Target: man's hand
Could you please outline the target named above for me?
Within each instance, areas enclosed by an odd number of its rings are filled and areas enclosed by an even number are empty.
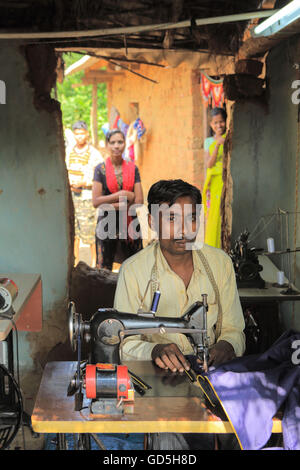
[[[209,355],[208,366],[212,365],[217,366],[221,364],[229,361],[235,358],[236,357],[233,346],[228,342],[223,340],[221,340],[215,344],[211,347],[209,351]]]
[[[173,372],[179,371],[180,372],[184,372],[184,369],[188,370],[190,369],[190,365],[184,356],[179,349],[176,344],[172,343],[170,344],[159,344],[155,345],[152,351],[152,358],[157,366],[163,369],[169,369]]]

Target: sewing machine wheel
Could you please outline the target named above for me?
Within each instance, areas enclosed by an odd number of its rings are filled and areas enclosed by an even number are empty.
[[[16,381],[13,376],[3,364],[0,364],[0,450],[8,448],[18,432],[21,424],[23,412],[23,403],[20,389]]]
[[[77,340],[78,334],[80,330],[81,319],[81,315],[77,313],[76,314],[75,306],[74,302],[70,302],[69,307],[69,337],[71,345],[73,351],[76,351],[77,347]]]

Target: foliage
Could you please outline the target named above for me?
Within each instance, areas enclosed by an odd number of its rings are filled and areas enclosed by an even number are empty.
[[[57,83],[57,98],[61,105],[63,124],[65,128],[71,128],[73,123],[78,120],[82,120],[86,122],[91,130],[90,123],[91,119],[90,119],[92,104],[92,85],[85,85],[73,87],[72,85],[80,83],[84,72],[80,71],[65,77],[63,83]],[[98,83],[98,100],[97,104],[98,124],[98,135],[99,139],[104,139],[104,135],[101,129],[102,125],[108,121],[107,112],[107,88],[105,83]],[[65,63],[65,70],[72,64],[81,58],[80,54],[72,53],[67,53],[62,55]]]

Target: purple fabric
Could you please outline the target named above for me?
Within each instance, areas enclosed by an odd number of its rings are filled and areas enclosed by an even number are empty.
[[[283,429],[284,449],[291,450],[300,450],[300,366],[293,363],[292,358],[294,350],[293,343],[300,340],[300,333],[290,331],[286,332],[263,354],[251,355],[239,358],[222,365],[207,373],[206,375],[222,403],[223,407],[233,426],[244,450],[256,450],[263,449],[272,434],[272,419],[279,410],[283,411],[282,427]]]

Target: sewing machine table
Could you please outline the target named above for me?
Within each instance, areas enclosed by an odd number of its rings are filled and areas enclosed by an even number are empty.
[[[160,369],[148,361],[134,361],[126,363],[130,371],[136,374],[152,387],[142,398],[136,391],[133,412],[120,416],[94,417],[89,411],[89,400],[84,401],[83,408],[80,412],[74,410],[74,396],[67,396],[68,385],[76,370],[76,362],[50,362],[46,365],[36,400],[32,416],[32,425],[35,432],[42,433],[140,433],[164,432],[217,433],[233,433],[232,428],[228,420],[219,418],[206,407],[204,397],[200,389],[189,380],[187,376],[175,375]],[[274,419],[273,432],[281,432],[281,423],[279,419]]]

